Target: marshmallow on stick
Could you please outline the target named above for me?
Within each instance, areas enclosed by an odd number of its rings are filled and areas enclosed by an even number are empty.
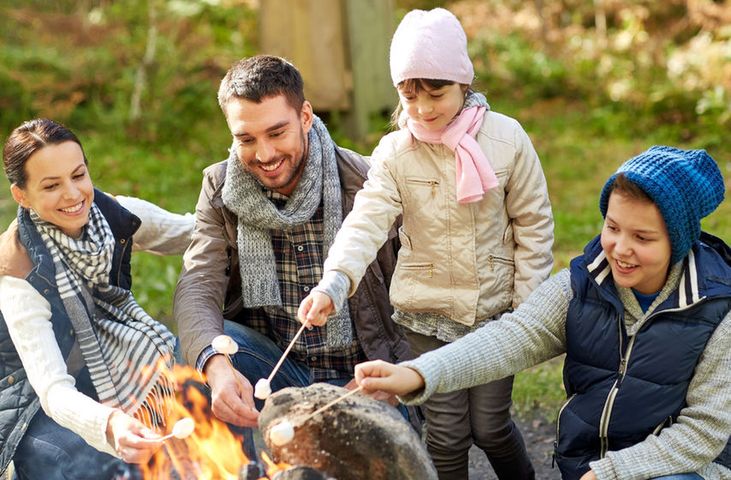
[[[265,400],[272,394],[271,385],[271,381],[295,343],[306,327],[309,323],[304,323],[297,332],[273,369],[268,378],[264,379],[264,378],[258,380],[255,386],[254,396],[259,399]]]

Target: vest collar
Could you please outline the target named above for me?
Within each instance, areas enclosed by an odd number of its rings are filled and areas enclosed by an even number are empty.
[[[731,295],[731,283],[719,283],[709,284],[709,278],[725,278],[725,282],[731,281],[731,266],[726,262],[723,254],[728,252],[728,247],[722,241],[720,246],[710,240],[717,240],[709,235],[703,235],[700,242],[696,242],[686,257],[682,258],[681,274],[678,287],[658,309],[683,309],[695,304],[709,296],[726,296]],[[601,247],[600,236],[596,236],[584,249],[584,261],[588,274],[600,290],[615,296],[616,288],[613,283],[610,266],[606,255]],[[710,274],[709,269],[714,271],[717,275]]]

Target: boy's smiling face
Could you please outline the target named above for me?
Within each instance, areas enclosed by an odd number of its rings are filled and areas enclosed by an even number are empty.
[[[608,259],[615,284],[619,287],[632,288],[643,294],[652,294],[658,292],[665,283],[670,265],[671,244],[665,223],[657,206],[650,201],[636,198],[616,191],[611,193],[601,237],[601,245]]]

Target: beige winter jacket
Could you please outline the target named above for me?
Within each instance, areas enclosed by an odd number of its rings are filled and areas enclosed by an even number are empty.
[[[489,191],[480,202],[461,205],[456,201],[454,153],[445,146],[428,144],[415,140],[406,129],[385,136],[374,152],[367,182],[356,197],[353,210],[345,220],[325,263],[325,271],[340,271],[349,277],[352,294],[398,215],[403,213],[403,225],[399,231],[401,246],[390,290],[391,303],[397,309],[408,312],[431,312],[444,315],[461,324],[470,325],[515,307],[550,274],[552,267],[553,219],[544,175],[537,155],[527,135],[517,121],[501,114],[488,111],[476,138],[498,177],[499,186]]]

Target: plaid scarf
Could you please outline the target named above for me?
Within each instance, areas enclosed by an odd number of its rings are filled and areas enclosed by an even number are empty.
[[[316,115],[308,137],[308,151],[302,176],[283,209],[279,210],[268,198],[256,178],[244,169],[233,145],[230,151],[222,197],[225,206],[238,216],[237,238],[243,302],[244,307],[282,306],[282,302],[270,230],[287,231],[308,221],[322,202],[324,218],[322,245],[323,257],[329,249],[342,222],[341,189],[335,154],[335,146],[325,126]],[[327,324],[328,345],[335,348],[349,346],[354,338],[347,303]]]
[[[163,325],[153,319],[138,305],[130,291],[110,284],[109,280],[115,241],[109,225],[96,204],[92,204],[88,222],[78,239],[67,236],[56,226],[43,220],[31,209],[30,216],[53,259],[56,273],[55,279],[60,297],[73,326],[79,346],[100,402],[133,415],[150,427],[157,427],[163,424],[167,415],[168,402],[174,394],[172,379],[167,375],[173,363],[174,337]]]

